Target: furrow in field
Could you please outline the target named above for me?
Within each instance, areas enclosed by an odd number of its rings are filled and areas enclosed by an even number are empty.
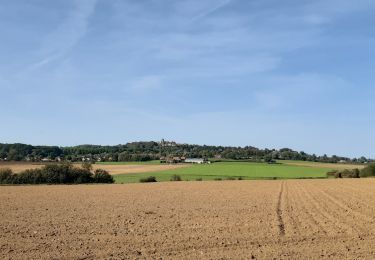
[[[353,234],[353,228],[345,223],[341,223],[337,217],[335,217],[335,212],[329,208],[331,205],[326,206],[326,201],[319,200],[319,196],[316,192],[316,185],[307,186],[306,183],[301,184],[301,181],[297,183],[304,192],[305,196],[309,201],[310,205],[314,207],[315,209],[312,214],[320,215],[319,220],[323,222],[327,233],[330,236],[337,236],[341,234]]]
[[[364,240],[359,241],[352,238],[345,237],[341,237],[336,240],[329,237],[322,237],[322,238],[298,240],[282,240],[282,242],[268,241],[259,241],[255,243],[242,240],[239,244],[226,246],[223,251],[223,247],[207,245],[203,247],[190,248],[186,250],[176,250],[176,248],[171,248],[165,252],[173,252],[172,255],[179,259],[231,259],[234,255],[236,259],[324,259],[328,258],[339,259],[368,259],[370,255],[374,255],[374,250],[370,248],[375,241],[374,237],[363,237]],[[354,244],[355,250],[351,250]]]
[[[333,197],[337,200],[346,202],[344,203],[349,205],[348,206],[356,208],[357,212],[364,215],[365,219],[369,217],[372,219],[375,214],[375,209],[374,205],[375,197],[371,198],[370,196],[372,192],[361,189],[352,187],[352,188],[348,188],[348,186],[344,186],[345,182],[342,182],[334,187],[331,185],[325,185],[325,192],[329,193]],[[369,211],[368,214],[362,213],[364,210]],[[358,181],[358,186],[360,183]],[[373,188],[375,186],[372,186],[372,190]],[[350,189],[353,191],[348,190]]]
[[[282,180],[280,187],[280,189],[278,197],[276,213],[277,215],[279,232],[280,236],[284,236],[285,234],[285,226],[283,218],[282,203],[282,202],[284,195],[284,186],[285,182],[283,181]]]
[[[283,199],[284,205],[283,216],[286,233],[286,236],[297,237],[295,236],[300,237],[304,231],[300,230],[303,228],[303,224],[298,217],[297,211],[298,211],[299,204],[296,200],[296,196],[294,194],[293,185],[293,183],[289,181],[288,180],[285,184],[284,189],[284,201]]]
[[[330,185],[325,186],[327,190],[329,190],[331,195],[336,195],[337,196],[343,194],[347,195],[346,199],[350,198],[350,202],[354,202],[353,206],[358,208],[359,212],[363,212],[368,216],[375,216],[375,207],[374,203],[375,199],[375,196],[373,196],[373,191],[375,184],[373,182],[369,189],[365,189],[363,184],[363,180],[350,180],[350,182],[345,180],[334,186]],[[361,187],[359,190],[359,184]]]
[[[374,215],[367,215],[362,212],[364,210],[358,209],[358,204],[362,203],[358,199],[353,199],[350,194],[344,191],[339,191],[339,184],[336,189],[332,190],[329,186],[319,187],[318,191],[322,194],[321,198],[324,198],[330,205],[334,205],[338,209],[334,212],[340,220],[347,223],[355,229],[359,233],[364,234],[372,231],[374,227]]]
[[[372,191],[374,190],[373,188],[375,184],[375,179],[373,178],[363,178],[359,179],[344,179],[340,181],[340,184],[357,192],[359,191],[362,193],[366,193],[366,195],[370,198],[375,198],[375,193]],[[360,188],[360,189],[358,188],[359,186]]]
[[[299,181],[294,181],[290,183],[289,188],[293,188],[291,190],[292,197],[294,200],[294,210],[291,214],[295,215],[301,224],[301,228],[303,232],[303,236],[314,236],[318,235],[327,236],[328,234],[326,224],[322,215],[316,214],[317,211],[316,208],[309,200],[306,196],[306,192],[303,190],[299,184]]]
[[[326,193],[322,189],[321,185],[316,185],[313,183],[308,183],[303,187],[310,190],[312,196],[317,204],[319,204],[321,209],[330,220],[331,222],[335,223],[337,227],[339,227],[344,230],[344,234],[353,236],[357,236],[363,233],[364,230],[356,225],[352,218],[348,213],[348,209],[344,205],[339,203],[335,201]],[[341,231],[337,232],[341,234]]]

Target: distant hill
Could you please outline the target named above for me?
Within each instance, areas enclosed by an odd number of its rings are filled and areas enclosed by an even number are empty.
[[[112,146],[92,145],[89,144],[69,147],[47,146],[34,146],[20,143],[10,144],[0,144],[0,160],[5,161],[62,161],[66,160],[71,161],[142,161],[157,160],[161,157],[176,156],[180,156],[198,158],[213,158],[216,160],[238,160],[261,161],[288,160],[309,161],[333,163],[364,163],[374,161],[365,157],[357,158],[349,158],[338,156],[328,156],[326,155],[318,156],[314,154],[308,154],[302,151],[298,152],[288,148],[284,148],[279,150],[273,149],[260,149],[252,146],[238,147],[183,144],[179,144],[175,142],[162,140],[161,142],[150,141],[144,142],[134,142]]]

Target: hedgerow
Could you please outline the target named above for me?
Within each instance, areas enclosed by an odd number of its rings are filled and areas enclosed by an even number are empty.
[[[327,173],[327,177],[342,178],[360,178],[371,177],[375,177],[375,164],[371,164],[361,170],[357,169],[351,169],[353,170],[346,169],[341,171],[337,170],[333,171]]]
[[[29,169],[24,171],[17,174],[13,173],[11,169],[0,169],[0,184],[73,184],[96,183],[113,183],[114,181],[113,177],[106,171],[101,169],[97,169],[94,173],[89,169],[93,169],[91,167],[83,166],[83,168],[75,167],[72,164],[66,163],[62,164],[55,164],[47,165],[40,169]]]
[[[371,164],[369,165],[363,169],[362,169],[360,173],[360,177],[374,177],[375,175],[375,164]]]

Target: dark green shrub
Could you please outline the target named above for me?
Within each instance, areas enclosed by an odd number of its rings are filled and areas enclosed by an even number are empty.
[[[371,164],[369,165],[360,171],[360,177],[370,177],[375,176],[375,164]]]
[[[75,178],[73,179],[73,183],[78,184],[89,183],[93,182],[93,174],[89,171],[85,169],[77,168],[73,168],[72,171],[73,175]]]
[[[342,178],[342,174],[339,170],[337,173],[336,171],[335,178]]]
[[[342,178],[360,178],[360,171],[357,169],[350,170],[348,169],[344,169],[346,170],[338,171],[332,171],[327,173],[327,177]]]
[[[200,178],[197,178],[196,181],[202,181],[204,179]]]
[[[222,178],[214,178],[215,181],[222,181]]]
[[[114,179],[113,178],[108,172],[102,169],[98,169],[94,171],[93,182],[96,183],[114,183]]]
[[[140,181],[142,183],[157,182],[156,178],[153,176],[148,176],[150,177],[142,178],[138,181]]]
[[[352,170],[346,170],[342,171],[341,175],[342,175],[343,178],[359,178],[360,172],[358,169],[354,169]]]
[[[181,177],[178,175],[174,174],[173,176],[172,174],[170,181],[182,181]]]
[[[14,183],[17,184],[39,184],[46,183],[46,180],[41,169],[28,169],[14,176]]]
[[[3,168],[5,169],[0,169],[0,184],[8,184],[13,182],[13,175],[14,177],[12,170],[8,168]]]
[[[342,171],[341,172],[341,177],[344,178],[351,178],[352,175],[352,171],[347,169],[346,169]]]
[[[238,177],[238,180],[243,180],[243,177]]]
[[[45,183],[49,184],[70,183],[75,183],[78,177],[76,172],[79,168],[75,168],[70,164],[49,164],[51,165],[47,165],[42,168],[42,175],[43,175],[45,179]]]
[[[337,172],[339,172],[335,170],[333,171],[327,172],[327,174],[326,174],[328,178],[337,178]]]
[[[360,178],[360,170],[358,169],[354,169],[353,172],[353,178]]]

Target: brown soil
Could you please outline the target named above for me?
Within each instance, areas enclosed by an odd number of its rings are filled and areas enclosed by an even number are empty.
[[[19,162],[0,162],[0,169],[5,168],[9,168],[13,170],[13,172],[18,173],[27,169],[33,169],[40,168],[44,166],[45,165],[41,163],[37,163]]]
[[[187,164],[175,164],[151,165],[107,165],[97,164],[99,165],[94,164],[93,167],[94,169],[98,169],[98,168],[107,170],[111,175],[126,174],[140,173],[149,172],[155,172],[173,169],[192,166]],[[24,163],[4,162],[0,162],[0,168],[11,168],[16,174],[27,169],[31,169],[40,168],[44,166],[43,164]],[[80,163],[75,166],[80,167]]]
[[[315,180],[194,182],[118,185],[46,186],[0,186],[0,259],[189,259],[318,259],[323,258],[346,259],[375,259],[375,179]]]

